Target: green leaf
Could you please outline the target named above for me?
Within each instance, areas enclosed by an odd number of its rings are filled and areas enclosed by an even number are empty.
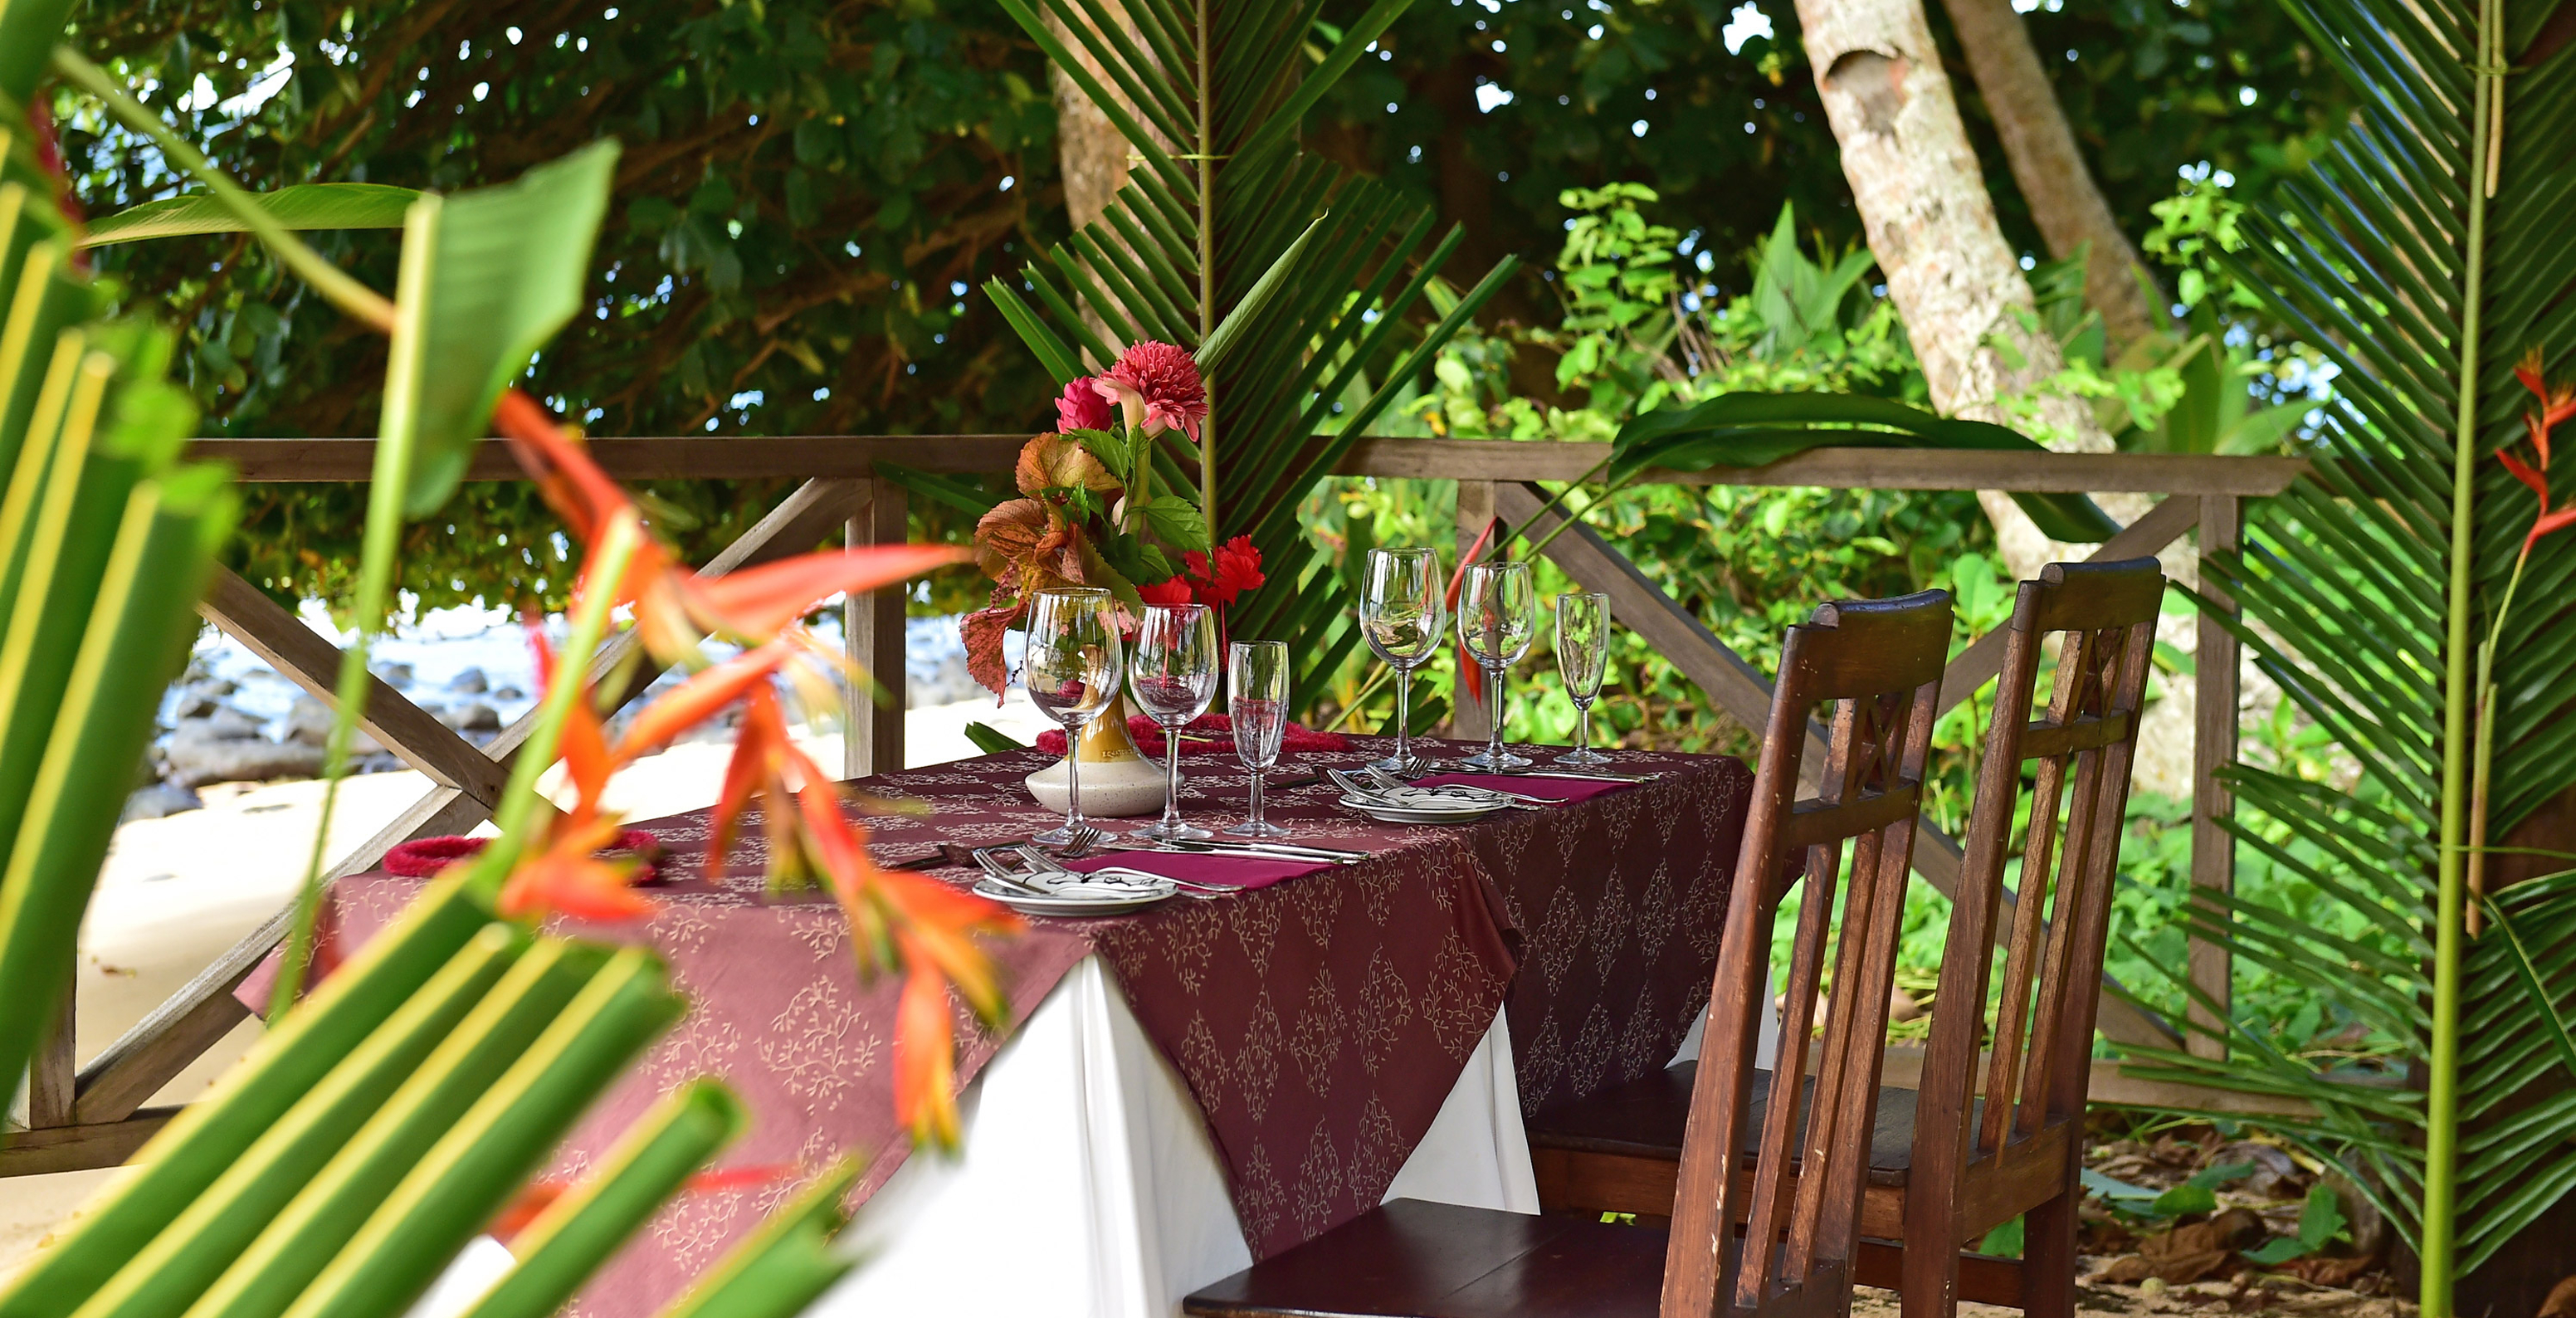
[[[1886,447],[1964,450],[2048,452],[2043,446],[2007,428],[1986,422],[1940,417],[1894,400],[1853,395],[1735,392],[1687,408],[1645,413],[1624,424],[1614,440],[1609,479],[1621,484],[1651,467],[1690,472],[1719,468],[1756,468],[1820,447]],[[2084,495],[2017,493],[2012,497],[2050,538],[2079,543],[2099,543],[2121,528]]]
[[[2274,1237],[2255,1249],[2242,1251],[2242,1256],[2248,1261],[2264,1267],[2273,1267],[2312,1252],[2314,1247],[2292,1237]]]
[[[389,352],[382,439],[409,455],[406,515],[421,517],[442,504],[462,477],[476,442],[489,433],[490,415],[504,388],[522,375],[534,353],[581,309],[593,239],[606,208],[618,147],[607,138],[563,159],[531,170],[512,184],[445,197],[424,193],[406,219],[396,327]]]
[[[2160,1191],[2123,1182],[2088,1167],[2079,1169],[2080,1183],[2084,1190],[2116,1206],[2150,1203],[2159,1197]]]
[[[1146,520],[1155,535],[1174,548],[1184,551],[1207,552],[1210,547],[1209,528],[1195,503],[1181,496],[1161,495],[1148,501],[1143,509]]]
[[[978,721],[971,721],[964,725],[964,734],[983,754],[994,754],[1016,750],[1026,750],[1027,746],[988,724]]]
[[[247,199],[283,228],[294,230],[328,230],[402,227],[409,207],[422,195],[417,189],[365,183],[296,184],[270,193],[251,194]],[[77,240],[85,247],[172,236],[249,231],[250,224],[236,211],[214,197],[199,194],[147,202],[88,223]]]
[[[1275,259],[1247,293],[1212,330],[1193,356],[1203,374],[1213,377],[1220,373],[1252,325],[1268,312],[1277,293],[1292,275],[1327,217],[1319,217],[1304,228],[1295,240]]]
[[[1986,1233],[1975,1249],[1975,1253],[1992,1257],[2021,1258],[2025,1248],[2025,1218],[2017,1216]]]
[[[2336,1240],[2347,1237],[2346,1220],[2340,1208],[2340,1198],[2330,1187],[2320,1184],[2312,1187],[2306,1198],[2299,1224],[2298,1239],[2310,1250],[2320,1249]]]
[[[2214,1211],[2217,1205],[2215,1193],[2209,1186],[2188,1182],[2163,1192],[2150,1205],[2151,1214],[2160,1218],[2172,1218]]]

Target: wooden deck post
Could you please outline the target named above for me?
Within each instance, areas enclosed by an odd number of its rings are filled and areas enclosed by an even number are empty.
[[[1452,572],[1462,571],[1468,554],[1497,514],[1497,481],[1460,479],[1457,486],[1456,539]],[[1452,736],[1464,740],[1482,741],[1490,735],[1492,714],[1487,706],[1468,697],[1467,672],[1473,663],[1461,645],[1449,645],[1456,668],[1451,714]]]
[[[2196,712],[2191,882],[2193,888],[2233,894],[2236,842],[2221,823],[2232,813],[2232,797],[2216,774],[2220,767],[2235,760],[2238,742],[2240,646],[2216,617],[2205,613],[2198,619],[2196,641]],[[2187,1046],[2192,1055],[2219,1060],[2228,1054],[2226,1010],[2231,1002],[2231,958],[2227,949],[2194,936],[2188,941],[2188,972],[2193,985],[2221,1008],[2215,1015],[2195,1002],[2191,1009]],[[2242,499],[2230,493],[2201,496],[2200,551],[2204,557],[2200,593],[2233,612],[2233,602],[2205,568],[2207,555],[2236,549],[2241,535]],[[2223,909],[2196,903],[2207,918],[2223,922],[2229,918]]]
[[[851,779],[903,769],[906,701],[905,637],[906,595],[902,588],[890,588],[844,599],[843,612],[845,647],[849,658],[892,698],[881,705],[864,690],[850,691],[844,724],[844,775]],[[848,522],[847,542],[851,547],[904,543],[908,535],[908,506],[903,488],[883,478],[869,479],[870,499]]]
[[[30,1130],[72,1125],[76,1082],[75,1034],[76,1030],[77,961],[67,954],[59,1003],[30,1063],[28,1117]]]

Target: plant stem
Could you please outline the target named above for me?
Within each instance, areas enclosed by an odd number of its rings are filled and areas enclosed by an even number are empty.
[[[1199,219],[1197,236],[1200,279],[1199,336],[1203,345],[1216,326],[1216,273],[1214,255],[1214,163],[1210,13],[1211,0],[1199,0],[1196,6],[1197,46],[1198,139],[1197,152]],[[1203,381],[1209,411],[1201,423],[1200,461],[1201,511],[1208,527],[1211,549],[1219,542],[1216,455],[1218,390],[1214,381]]]
[[[391,334],[395,321],[395,304],[345,272],[292,235],[204,155],[165,124],[159,116],[133,98],[109,73],[64,46],[55,48],[53,64],[66,78],[102,99],[121,121],[150,138],[170,160],[201,179],[218,202],[237,216],[289,268],[335,306],[379,332]]]
[[[2491,621],[2489,638],[2479,651],[2475,681],[2476,699],[2468,848],[2465,858],[2465,883],[2469,904],[2465,914],[2465,931],[2473,938],[2482,932],[2488,826],[2487,813],[2490,793],[2497,692],[2493,677],[2494,658],[2528,555],[2528,544],[2516,563],[2505,591]]]
[[[323,886],[328,843],[340,785],[346,775],[351,742],[369,694],[371,678],[368,663],[372,633],[387,610],[401,533],[415,427],[389,424],[378,441],[374,457],[354,609],[356,639],[344,654],[336,686],[334,720],[327,742],[323,773],[326,785],[321,811],[266,1017],[272,1028],[285,1019],[303,988]]]
[[[2478,426],[2486,203],[2483,187],[2467,186],[2468,211],[2461,307],[2445,670],[2442,800],[2426,1130],[2420,1318],[2453,1318],[2458,1141],[2461,962],[2465,906],[2464,846],[2468,833],[2468,769],[2472,750],[2471,615],[2474,604],[2474,482]],[[2483,161],[2495,119],[2493,101],[2503,90],[2490,58],[2500,32],[2502,0],[2482,0],[2479,17],[2479,58],[2469,162]]]

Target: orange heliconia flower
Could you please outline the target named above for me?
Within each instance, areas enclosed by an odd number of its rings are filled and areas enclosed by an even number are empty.
[[[2520,459],[2508,449],[2498,451],[2497,457],[2510,473],[2536,494],[2540,506],[2523,544],[2521,554],[2527,556],[2539,539],[2576,523],[2576,504],[2553,510],[2548,474],[2551,458],[2550,434],[2554,426],[2576,416],[2576,382],[2563,382],[2553,388],[2545,382],[2543,353],[2534,346],[2514,369],[2517,379],[2539,400],[2540,409],[2524,413],[2525,426],[2537,460],[2536,466]]]
[[[877,589],[970,556],[947,546],[887,545],[805,555],[720,576],[699,576],[647,532],[637,505],[541,407],[513,389],[496,409],[495,423],[543,494],[575,534],[594,547],[610,526],[628,522],[639,548],[616,581],[600,580],[597,562],[586,563],[574,594],[633,607],[637,636],[658,660],[700,670],[640,711],[612,746],[587,688],[573,702],[558,745],[577,798],[505,879],[499,905],[506,916],[530,918],[553,912],[590,920],[634,919],[656,908],[630,885],[635,863],[598,856],[620,837],[619,820],[600,805],[614,771],[738,705],[742,728],[715,808],[708,868],[713,875],[745,810],[763,799],[772,879],[819,876],[848,917],[860,973],[904,975],[896,1042],[896,1108],[918,1138],[953,1144],[958,1128],[953,1091],[954,1017],[947,1007],[951,987],[979,1017],[998,1026],[1006,1005],[995,969],[975,938],[1020,927],[1006,910],[926,877],[876,866],[833,778],[793,744],[776,684],[781,678],[807,691],[834,691],[815,666],[848,671],[847,659],[804,632],[797,620],[829,596]],[[541,634],[533,635],[542,678],[587,683],[586,673],[564,674]],[[706,665],[699,646],[711,635],[746,647],[736,658]]]

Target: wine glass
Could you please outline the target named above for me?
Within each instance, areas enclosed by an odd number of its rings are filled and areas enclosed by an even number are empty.
[[[1028,623],[1023,678],[1032,704],[1067,730],[1067,805],[1064,825],[1031,839],[1040,844],[1082,849],[1098,836],[1079,810],[1079,748],[1084,728],[1114,701],[1121,679],[1120,640],[1112,616],[1112,596],[1099,587],[1039,590],[1033,598]]]
[[[1250,772],[1250,803],[1247,821],[1223,830],[1232,837],[1285,837],[1291,831],[1264,819],[1263,772],[1275,763],[1283,741],[1290,681],[1288,654],[1284,641],[1234,642],[1229,652],[1228,700],[1238,758]]]
[[[1597,696],[1605,674],[1610,622],[1606,594],[1594,592],[1568,592],[1556,598],[1556,654],[1566,691],[1579,713],[1575,749],[1556,757],[1556,763],[1572,766],[1597,766],[1609,763],[1612,758],[1592,748],[1588,713]]]
[[[1136,702],[1164,731],[1166,754],[1166,807],[1160,820],[1134,829],[1133,835],[1160,840],[1205,840],[1214,836],[1206,829],[1183,824],[1177,804],[1180,779],[1181,728],[1206,711],[1215,694],[1218,664],[1217,637],[1212,609],[1202,604],[1150,605],[1145,610],[1129,657],[1128,690]]]
[[[1446,603],[1437,550],[1429,548],[1373,548],[1367,556],[1360,608],[1361,629],[1372,651],[1394,671],[1397,688],[1395,753],[1369,766],[1410,778],[1431,767],[1411,753],[1409,734],[1409,698],[1413,672],[1436,656],[1446,625]]]
[[[1484,562],[1468,567],[1457,615],[1461,645],[1484,669],[1486,703],[1491,714],[1487,749],[1462,761],[1463,766],[1495,773],[1530,766],[1531,759],[1503,749],[1505,703],[1502,685],[1504,670],[1526,654],[1533,640],[1535,617],[1534,580],[1527,562]]]

